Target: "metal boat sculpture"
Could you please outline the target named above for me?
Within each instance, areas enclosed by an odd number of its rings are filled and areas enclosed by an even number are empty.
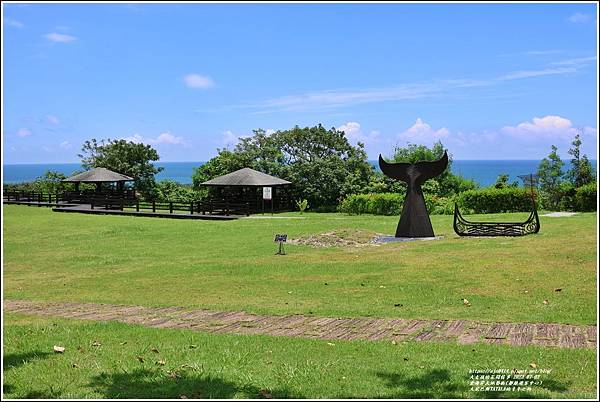
[[[454,221],[454,231],[460,236],[521,236],[538,233],[540,229],[540,223],[534,199],[533,202],[532,210],[527,220],[523,222],[475,222],[469,221],[463,218],[456,203],[455,202]]]
[[[410,238],[429,237],[434,237],[434,233],[426,206],[421,186],[426,180],[436,177],[443,173],[448,164],[448,158],[447,151],[445,151],[443,157],[436,161],[422,161],[414,163],[388,163],[379,154],[379,166],[382,172],[390,178],[403,181],[407,183],[407,190],[400,219],[396,231],[395,237],[406,237]]]

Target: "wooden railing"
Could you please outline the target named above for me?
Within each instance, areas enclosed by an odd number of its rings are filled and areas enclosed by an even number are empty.
[[[88,190],[82,191],[70,191],[64,192],[64,197],[67,201],[75,203],[91,204],[93,199],[97,204],[99,200],[103,200],[107,197],[110,199],[119,199],[123,198],[127,202],[134,202],[137,198],[134,191],[130,190],[126,191],[122,193],[116,192],[106,192],[98,193],[94,191]]]
[[[54,194],[39,192],[31,192],[20,191],[16,192],[4,192],[4,201],[14,201],[22,203],[52,206],[62,203],[89,204],[91,209],[119,210],[134,209],[138,212],[143,211],[177,213],[223,215],[251,215],[251,204],[247,202],[232,202],[225,200],[193,201],[189,202],[163,202],[141,201],[128,195],[116,194],[106,194],[75,192],[62,192]]]
[[[56,194],[39,192],[27,191],[4,191],[3,194],[3,200],[8,201],[13,201],[25,203],[36,203],[40,205],[47,204],[57,204],[60,202],[64,202],[66,201],[64,193],[54,193]]]
[[[135,208],[136,212],[145,211],[150,211],[154,213],[158,212],[167,211],[171,214],[181,212],[191,214],[204,214],[223,215],[227,216],[232,215],[244,215],[248,216],[250,213],[250,207],[248,203],[214,202],[190,201],[192,202],[145,202],[139,200],[129,206],[129,208]]]
[[[125,203],[135,202],[136,198],[134,192],[118,193],[99,193],[84,191],[65,191],[54,193],[50,193],[30,191],[3,191],[3,199],[6,201],[13,201],[25,203],[54,204],[61,202],[68,203],[84,204],[91,203],[93,199],[97,204],[100,199],[105,200],[107,197],[112,200],[123,199]]]

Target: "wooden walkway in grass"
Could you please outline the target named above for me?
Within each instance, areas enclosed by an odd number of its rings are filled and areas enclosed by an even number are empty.
[[[596,348],[597,326],[584,326],[542,323],[489,323],[461,320],[421,320],[417,319],[313,317],[300,315],[282,316],[267,316],[251,314],[244,312],[220,312],[179,307],[157,308],[137,306],[84,303],[38,302],[13,300],[4,300],[4,312],[99,321],[115,321],[157,328],[187,329],[212,333],[256,334],[321,339],[326,340],[413,341],[450,342],[461,344],[485,343],[502,345],[521,346],[536,345],[546,347],[571,348]]]

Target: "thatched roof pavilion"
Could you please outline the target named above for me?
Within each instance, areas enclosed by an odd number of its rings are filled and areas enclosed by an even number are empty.
[[[231,202],[241,202],[250,204],[250,209],[256,212],[265,208],[262,192],[262,188],[268,187],[272,188],[272,197],[270,203],[270,209],[277,211],[290,209],[292,202],[289,192],[284,189],[292,184],[291,182],[260,172],[250,168],[244,168],[233,172],[201,183],[202,186],[214,188],[219,198]]]
[[[124,182],[135,180],[128,176],[103,168],[94,168],[89,170],[72,176],[62,180],[62,182],[68,182],[75,183],[78,189],[79,183],[95,183],[98,190],[100,190],[102,183],[117,183],[119,189],[123,187]]]
[[[260,172],[250,168],[244,168],[228,174],[201,183],[201,185],[208,186],[232,186],[255,187],[271,187],[285,185],[291,185],[292,183],[288,181]]]
[[[89,170],[72,176],[61,181],[66,182],[83,182],[87,183],[104,182],[112,182],[129,181],[133,181],[134,179],[128,176],[120,174],[112,171],[105,168],[94,168]]]

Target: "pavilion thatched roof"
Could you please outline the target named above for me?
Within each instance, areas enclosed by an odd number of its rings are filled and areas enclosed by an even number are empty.
[[[291,182],[263,173],[250,168],[244,168],[225,175],[217,177],[200,184],[207,186],[235,186],[258,187],[268,187],[293,184]]]
[[[94,168],[89,170],[72,176],[62,180],[64,182],[113,182],[130,181],[135,180],[128,176],[117,173],[109,170],[105,168]]]

